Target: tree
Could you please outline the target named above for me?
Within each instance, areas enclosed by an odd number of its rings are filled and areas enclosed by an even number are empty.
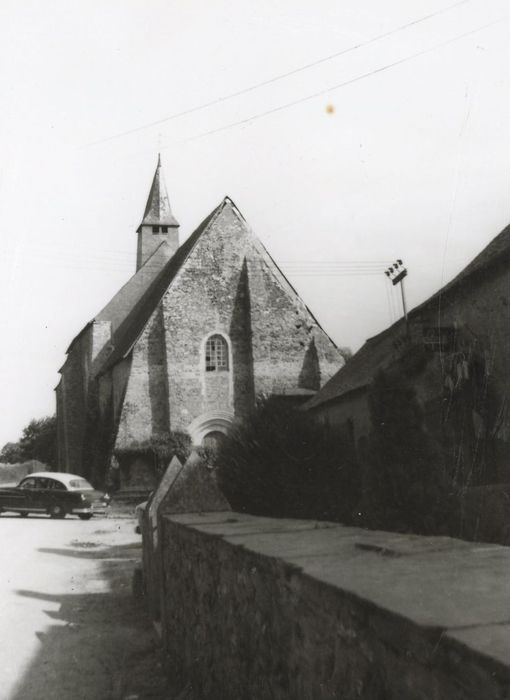
[[[12,464],[22,462],[23,460],[22,452],[19,443],[9,442],[5,444],[0,452],[0,463],[5,463]]]
[[[308,414],[295,408],[276,398],[270,398],[259,401],[254,411],[242,424],[232,429],[227,437],[219,443],[216,459],[219,484],[234,509],[255,514],[275,516],[341,520],[350,520],[358,499],[358,473],[353,451],[348,441],[333,433],[326,427],[314,422]]]
[[[26,461],[36,459],[46,464],[51,467],[56,467],[57,458],[56,441],[57,441],[56,430],[56,416],[39,419],[33,419],[23,430],[20,440],[16,443],[7,443],[0,453],[0,460],[9,463],[17,463]]]

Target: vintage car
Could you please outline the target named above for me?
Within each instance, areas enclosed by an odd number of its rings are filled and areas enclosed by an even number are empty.
[[[69,514],[75,514],[83,520],[88,520],[96,513],[105,512],[110,500],[109,495],[95,490],[83,477],[67,473],[55,472],[38,472],[27,476],[15,487],[0,487],[0,512],[16,512],[22,516],[26,516],[31,513],[47,514],[53,518],[63,518]]]

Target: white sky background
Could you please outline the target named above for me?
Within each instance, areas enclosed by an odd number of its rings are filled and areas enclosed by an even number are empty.
[[[449,280],[510,221],[510,9],[506,0],[468,0],[437,16],[338,57],[215,106],[116,138],[111,137],[219,98],[356,45],[455,4],[455,0],[173,0],[45,0],[2,0],[0,7],[0,215],[1,247],[0,444],[17,438],[29,419],[54,413],[54,388],[70,339],[93,317],[134,271],[137,227],[141,218],[160,149],[173,210],[181,225],[181,242],[226,194],[230,195],[274,258],[281,263],[289,278],[337,344],[355,349],[398,317],[400,300],[383,274],[360,274],[363,262],[403,259],[409,270],[407,288],[409,307],[415,306]],[[325,94],[258,119],[205,136],[200,135],[321,91]],[[336,90],[327,89],[433,47],[432,51]],[[490,26],[441,47],[444,42],[493,22]]]

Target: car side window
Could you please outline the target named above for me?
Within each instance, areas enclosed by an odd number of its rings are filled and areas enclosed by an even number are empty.
[[[44,478],[36,478],[35,480],[34,478],[35,484],[35,488],[38,489],[46,489],[48,488],[47,484],[48,480]]]
[[[32,479],[27,479],[20,484],[20,487],[24,489],[31,489],[35,488],[35,479],[31,478]]]
[[[48,484],[47,488],[54,490],[66,490],[65,486],[62,483],[52,479],[48,479]]]

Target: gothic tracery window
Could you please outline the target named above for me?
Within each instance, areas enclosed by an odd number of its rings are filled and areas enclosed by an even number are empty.
[[[225,371],[229,369],[228,356],[228,347],[225,339],[220,335],[213,335],[206,340],[205,355],[205,368],[207,372],[216,371]]]

